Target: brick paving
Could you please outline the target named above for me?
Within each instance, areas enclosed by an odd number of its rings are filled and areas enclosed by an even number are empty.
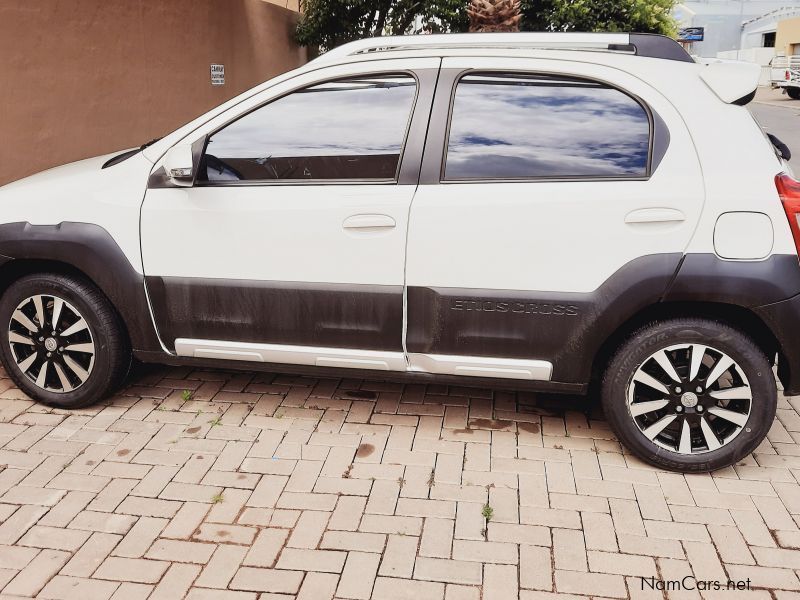
[[[103,405],[70,412],[50,409],[31,402],[0,372],[0,592],[3,598],[256,600],[396,599],[439,600],[586,598],[800,598],[800,399],[780,398],[777,418],[766,442],[738,465],[712,474],[685,476],[653,469],[621,450],[594,401],[486,389],[184,369],[143,366],[126,389]],[[722,585],[722,589],[653,589],[642,581],[679,581],[688,575]],[[750,587],[744,591],[727,591],[728,580]]]

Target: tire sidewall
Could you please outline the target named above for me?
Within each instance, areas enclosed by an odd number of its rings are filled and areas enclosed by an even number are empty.
[[[26,394],[45,404],[65,408],[87,404],[87,398],[98,398],[102,396],[111,378],[111,350],[112,342],[107,331],[100,324],[96,315],[97,306],[86,300],[70,279],[63,277],[30,276],[19,280],[10,286],[0,300],[0,355],[8,374]],[[92,370],[87,381],[71,392],[55,393],[42,389],[29,379],[17,366],[8,339],[9,323],[13,312],[20,303],[27,298],[39,294],[58,296],[75,307],[87,323],[95,346],[95,354]]]
[[[726,325],[695,320],[656,324],[640,331],[629,340],[612,360],[603,383],[603,408],[612,428],[623,443],[638,456],[650,463],[672,470],[685,471],[708,471],[731,465],[753,451],[765,437],[774,420],[777,403],[777,392],[773,373],[765,356],[750,339]],[[660,447],[646,438],[641,432],[628,411],[627,390],[636,371],[646,359],[656,352],[670,346],[683,343],[702,344],[726,353],[743,369],[752,390],[751,411],[747,423],[736,437],[718,450],[692,455],[682,455]]]

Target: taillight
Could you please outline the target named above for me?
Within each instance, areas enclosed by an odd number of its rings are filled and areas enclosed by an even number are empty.
[[[798,254],[800,257],[800,181],[796,180],[786,173],[782,173],[776,176],[775,181],[776,187],[786,213],[793,236]]]
[[[788,81],[792,78],[791,77],[790,70],[787,69],[785,72],[785,80]]]

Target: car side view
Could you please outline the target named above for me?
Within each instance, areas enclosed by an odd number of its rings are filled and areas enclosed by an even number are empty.
[[[136,149],[58,167],[0,188],[0,356],[7,373],[31,398],[60,408],[78,407],[103,399],[122,384],[133,361],[303,372],[523,388],[577,394],[598,391],[613,432],[635,455],[655,465],[672,470],[705,471],[733,464],[758,447],[775,419],[778,377],[787,396],[800,393],[800,183],[744,105],[754,96],[760,68],[746,63],[697,63],[669,37],[637,34],[522,33],[388,37],[348,43],[227,102],[163,138]]]

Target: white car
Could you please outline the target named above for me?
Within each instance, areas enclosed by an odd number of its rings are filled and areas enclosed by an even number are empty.
[[[793,99],[800,99],[800,56],[796,55],[791,56],[779,55],[773,58],[770,62],[770,85],[773,89],[778,88],[782,89]]]
[[[800,394],[800,186],[745,107],[758,84],[759,66],[742,63],[696,64],[677,43],[665,37],[631,34],[520,33],[379,38],[344,45],[302,67],[248,91],[146,147],[59,167],[0,188],[1,357],[9,376],[32,398],[65,409],[98,401],[121,384],[134,357],[142,361],[410,380],[509,386],[550,392],[599,393],[612,429],[635,455],[664,468],[696,472],[731,465],[758,447],[774,420],[777,396],[774,365],[787,394]]]

